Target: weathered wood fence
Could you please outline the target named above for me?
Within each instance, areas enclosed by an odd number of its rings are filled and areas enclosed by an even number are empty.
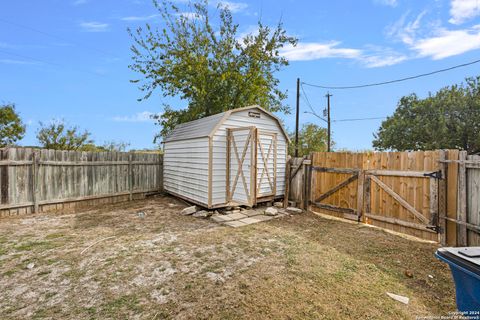
[[[159,154],[112,152],[85,152],[22,148],[6,148],[0,150],[0,217],[38,212],[63,211],[81,206],[86,206],[124,201],[141,198],[150,193],[162,191],[162,181],[163,157]]]
[[[306,160],[301,158],[292,159],[291,181],[289,198],[312,210],[373,225],[449,245],[478,245],[480,241],[480,156],[469,156],[457,150],[437,150],[435,151],[400,152],[350,153],[343,152],[327,153],[313,153]]]
[[[453,164],[458,164],[458,197],[457,202],[458,214],[455,219],[450,218],[447,220],[457,224],[457,234],[456,241],[459,246],[480,246],[480,156],[476,155],[467,155],[466,151],[460,152],[458,161],[452,161]]]

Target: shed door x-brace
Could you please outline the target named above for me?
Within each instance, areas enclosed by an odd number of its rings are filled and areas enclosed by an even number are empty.
[[[255,139],[256,129],[253,127],[227,129],[227,200],[233,202],[243,205],[253,206],[256,200],[255,189],[256,185],[255,176],[255,160],[256,156]]]

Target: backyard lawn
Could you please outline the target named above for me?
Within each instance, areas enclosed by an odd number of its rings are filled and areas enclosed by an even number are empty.
[[[454,289],[448,267],[434,258],[437,245],[409,240],[369,227],[326,219],[310,213],[284,217],[239,228],[226,227],[211,221],[177,214],[186,204],[168,196],[161,196],[145,200],[109,205],[76,214],[46,214],[0,220],[0,319],[244,319],[414,319],[418,316],[439,316],[455,310]],[[408,306],[394,300],[386,292],[410,297]]]

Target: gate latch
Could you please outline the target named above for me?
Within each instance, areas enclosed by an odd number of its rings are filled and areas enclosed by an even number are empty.
[[[424,176],[427,177],[438,179],[443,179],[442,174],[443,173],[439,170],[437,171],[436,171],[429,173],[425,173]]]

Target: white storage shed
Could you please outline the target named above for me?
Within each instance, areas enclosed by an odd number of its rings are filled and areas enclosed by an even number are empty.
[[[207,208],[217,208],[235,205],[253,206],[261,201],[270,201],[278,197],[283,197],[285,185],[285,173],[289,138],[280,121],[275,115],[257,106],[251,106],[232,110],[178,125],[164,141],[164,190],[171,194]]]

